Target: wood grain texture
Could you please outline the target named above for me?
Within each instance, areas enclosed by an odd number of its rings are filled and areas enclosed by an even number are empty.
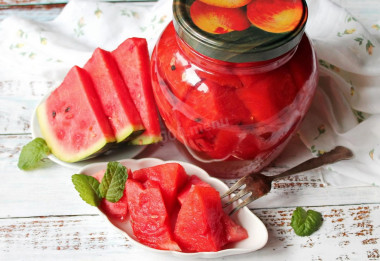
[[[333,207],[313,207],[313,209],[322,213],[324,220],[322,227],[310,237],[300,237],[295,235],[290,225],[291,216],[294,208],[262,209],[253,210],[255,214],[262,220],[269,230],[269,240],[266,247],[256,252],[239,256],[237,260],[252,260],[256,258],[271,258],[267,260],[327,260],[380,260],[379,251],[380,229],[380,204],[370,204]],[[175,258],[151,254],[145,250],[134,246],[119,232],[97,215],[59,216],[48,217],[0,219],[0,247],[10,260],[25,257],[38,257],[38,260],[50,260],[55,257],[77,260],[84,257],[88,260],[100,259],[99,255],[109,257],[113,259],[142,257],[146,260],[179,260]],[[236,260],[238,257],[230,257],[223,260]],[[18,250],[22,247],[22,255]]]

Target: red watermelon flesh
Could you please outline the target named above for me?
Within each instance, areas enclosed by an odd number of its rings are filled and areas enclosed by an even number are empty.
[[[239,98],[251,113],[255,122],[260,122],[274,116],[293,101],[298,91],[297,86],[294,82],[293,78],[287,67],[281,67],[276,70],[276,77],[271,77],[272,73],[264,73],[254,77],[248,78],[247,76],[243,82],[245,87],[237,89],[236,92]],[[250,79],[253,82],[249,82]]]
[[[175,55],[175,52],[167,52],[168,49],[174,49],[178,48],[176,41],[171,41],[172,37],[170,36],[175,34],[175,28],[171,22],[166,31],[165,29],[161,37],[161,41],[164,41],[162,45],[160,45],[154,50],[161,59],[153,61],[157,63],[156,69],[161,71],[158,74],[162,75],[166,79],[168,83],[172,83],[168,87],[171,93],[181,101],[185,99],[188,92],[200,83],[201,79],[197,75],[192,72],[192,66],[189,61],[180,56]],[[178,101],[175,98],[174,101]],[[186,70],[190,68],[190,70]]]
[[[96,90],[100,98],[101,104],[105,113],[109,120],[116,136],[117,142],[120,142],[125,140],[132,135],[132,137],[136,135],[136,132],[140,134],[144,129],[141,118],[133,102],[126,86],[120,74],[116,63],[110,53],[104,50],[97,48],[89,60],[83,68],[88,71],[93,81]]]
[[[177,198],[181,205],[182,205],[184,201],[188,195],[192,186],[195,185],[208,187],[212,187],[210,185],[202,180],[197,176],[195,175],[191,175],[187,182],[185,186],[179,193]]]
[[[176,163],[166,163],[163,164],[137,170],[132,173],[132,178],[138,181],[143,182],[150,180],[156,181],[160,186],[162,193],[168,211],[170,214],[173,208],[174,208],[177,201],[177,194],[180,189],[184,186],[186,182],[188,177],[184,169],[180,164]]]
[[[139,242],[153,248],[165,250],[178,251],[182,251],[178,245],[173,239],[170,221],[159,186],[151,182],[145,188],[142,183],[128,178],[127,185],[128,206],[130,213],[131,223],[134,235],[135,235]]]
[[[141,117],[145,130],[142,134],[131,141],[132,144],[141,145],[154,143],[162,140],[159,119],[157,109],[155,103],[151,82],[149,54],[146,40],[142,38],[129,38],[122,43],[119,47],[112,52],[115,61],[119,68],[122,77],[128,89],[132,99]]]
[[[226,86],[222,86],[210,80],[206,79],[199,85],[197,89],[191,90],[187,96],[186,102],[194,111],[196,115],[192,119],[199,118],[198,122],[219,122],[223,124],[227,123],[232,124],[237,124],[240,122],[250,122],[250,112],[241,102],[235,92],[235,87]]]
[[[122,221],[126,220],[128,212],[128,200],[127,196],[126,187],[125,188],[123,194],[119,201],[114,203],[109,201],[104,198],[102,199],[99,207],[107,216],[115,218],[121,221]],[[97,179],[100,183],[105,173],[105,169],[94,174],[93,177]],[[130,172],[129,168],[128,171],[128,177],[130,173]],[[128,184],[126,183],[125,187]]]
[[[237,242],[241,240],[245,239],[249,236],[248,235],[247,231],[241,226],[235,223],[228,215],[223,212],[222,223],[223,226],[225,231],[226,236],[226,240],[228,243]],[[182,205],[185,201],[190,192],[191,188],[194,186],[211,187],[209,184],[203,181],[198,177],[194,175],[192,175],[189,179],[186,185],[181,191],[178,196],[178,200]]]
[[[191,252],[212,252],[221,250],[223,246],[227,243],[226,235],[224,229],[222,221],[224,213],[222,207],[219,193],[213,188],[194,185],[191,189],[182,206],[179,212],[174,232],[174,236],[177,242],[184,251]]]
[[[235,223],[228,215],[224,213],[222,220],[224,229],[225,229],[227,239],[228,243],[237,242],[245,239],[248,238],[248,233],[245,228]]]
[[[66,162],[75,162],[95,156],[105,151],[110,147],[108,144],[115,141],[115,136],[107,118],[104,113],[103,109],[99,106],[99,97],[95,90],[91,79],[86,71],[76,66],[74,66],[68,73],[59,87],[55,89],[43,103],[37,107],[37,116],[42,134],[53,154],[59,159]]]

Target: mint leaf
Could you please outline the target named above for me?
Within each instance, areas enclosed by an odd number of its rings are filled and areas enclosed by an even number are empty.
[[[50,150],[47,145],[45,140],[41,138],[36,138],[24,146],[23,147],[20,154],[18,162],[18,167],[23,170],[30,170],[36,167],[41,160],[51,153]]]
[[[86,174],[74,174],[72,177],[72,181],[81,198],[87,203],[93,206],[98,206],[101,200],[101,197],[99,191],[99,183],[94,177],[85,175]]]
[[[107,169],[99,187],[100,195],[108,201],[114,203],[119,201],[122,196],[125,187],[125,183],[128,177],[127,171],[126,167],[118,162],[108,162]]]
[[[307,212],[302,208],[301,207],[297,207],[295,211],[293,213],[291,220],[291,225],[295,232],[298,236],[308,236],[319,229],[322,224],[323,219],[321,213],[312,210],[308,210]]]

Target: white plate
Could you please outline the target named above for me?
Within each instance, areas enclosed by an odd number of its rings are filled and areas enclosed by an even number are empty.
[[[247,230],[249,237],[246,239],[230,245],[229,248],[216,252],[181,253],[181,252],[154,249],[139,243],[133,234],[130,224],[129,219],[123,222],[107,217],[99,210],[102,216],[112,224],[117,230],[121,232],[133,243],[151,251],[158,253],[163,253],[170,254],[177,257],[206,258],[218,258],[226,256],[246,253],[258,250],[266,245],[268,238],[268,233],[266,228],[260,219],[256,216],[246,207],[245,207],[232,216],[233,219]],[[141,160],[126,159],[119,162],[133,171],[139,169],[161,164],[168,162],[176,162],[181,164],[185,169],[188,175],[195,175],[211,185],[221,194],[228,190],[227,185],[215,178],[211,177],[202,169],[194,165],[188,163],[176,161],[163,161],[159,159],[150,158],[140,159]],[[102,162],[89,165],[81,169],[79,173],[87,175],[94,175],[97,171],[105,170],[107,166],[107,162]]]
[[[82,161],[71,163],[62,161],[57,158],[51,153],[48,157],[49,159],[58,164],[72,169],[79,169],[89,164],[100,162],[116,161],[129,158],[133,158],[144,150],[147,146],[133,145],[127,145],[122,148],[118,148],[113,150],[110,150],[94,158]],[[39,137],[43,138],[37,117],[37,109],[38,105],[42,103],[50,94],[50,93],[44,97],[36,107],[32,115],[31,124],[32,139]]]

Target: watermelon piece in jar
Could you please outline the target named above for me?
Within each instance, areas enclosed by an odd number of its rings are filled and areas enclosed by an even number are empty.
[[[164,200],[159,186],[154,184],[154,182],[149,182],[146,187],[142,183],[128,178],[127,183],[127,188],[128,206],[130,213],[131,224],[133,232],[139,242],[153,248],[165,250],[177,251],[181,251],[181,249],[173,239],[173,235],[171,227],[171,221],[165,206]]]
[[[169,40],[168,36],[174,34],[175,34],[175,29],[172,23],[168,27],[163,33],[161,39],[165,42],[160,47],[155,49],[154,52],[162,58],[155,61],[156,63],[153,68],[160,68],[159,74],[164,76],[167,82],[171,83],[168,87],[167,93],[173,97],[174,103],[182,101],[186,98],[188,92],[201,82],[201,78],[197,74],[193,72],[194,68],[190,65],[189,61],[178,55],[172,52],[167,52],[167,50],[176,50],[178,47],[177,42],[169,41],[165,41],[164,38]],[[156,99],[158,98],[156,95]]]
[[[244,87],[236,90],[236,94],[253,116],[254,122],[260,122],[268,119],[274,116],[277,116],[279,112],[293,101],[298,91],[298,87],[295,83],[291,74],[287,67],[280,67],[275,70],[276,77],[271,77],[272,73],[264,73],[249,77],[247,76],[242,77],[244,85]]]
[[[214,144],[218,136],[228,136],[224,134],[230,132],[229,128],[235,125],[239,125],[251,122],[251,115],[249,111],[239,99],[235,91],[236,87],[221,86],[210,80],[204,80],[200,86],[195,90],[193,90],[189,93],[183,106],[183,114],[178,116],[180,127],[175,135],[186,137],[185,144],[196,151],[202,151],[215,158],[224,158],[229,156],[232,149],[237,141],[236,136],[232,139],[223,140],[223,143]]]
[[[128,201],[126,189],[127,183],[126,181],[122,197],[120,198],[118,202],[111,202],[103,198],[101,201],[99,208],[109,217],[115,218],[121,221],[125,221],[127,217],[128,213]],[[93,177],[99,181],[100,184],[105,174],[105,169],[94,174]],[[128,176],[130,175],[131,171],[132,170],[128,169]]]
[[[155,143],[162,140],[159,118],[153,93],[150,72],[150,65],[148,48],[146,40],[143,38],[129,38],[117,47],[112,53],[114,59],[120,71],[122,77],[128,89],[132,99],[141,117],[145,130],[142,134],[130,141],[131,144],[140,145]]]
[[[124,82],[119,72],[117,65],[110,52],[97,48],[87,63],[85,64],[84,69],[88,71],[93,81],[96,90],[99,96],[104,111],[110,122],[116,136],[117,142],[120,142],[131,139],[142,133],[144,129],[140,116]]]
[[[148,180],[156,181],[159,185],[162,191],[162,193],[168,212],[171,213],[177,201],[177,194],[182,188],[185,184],[188,178],[183,166],[177,163],[166,163],[150,167],[137,170],[132,172],[132,177],[136,180],[141,182],[145,182]]]
[[[86,71],[76,66],[74,66],[68,73],[59,87],[54,90],[45,101],[38,106],[37,111],[37,117],[42,134],[53,155],[59,159],[66,162],[75,162],[96,156],[108,150],[116,140],[111,126],[101,106],[99,106],[100,101],[90,77]]]

